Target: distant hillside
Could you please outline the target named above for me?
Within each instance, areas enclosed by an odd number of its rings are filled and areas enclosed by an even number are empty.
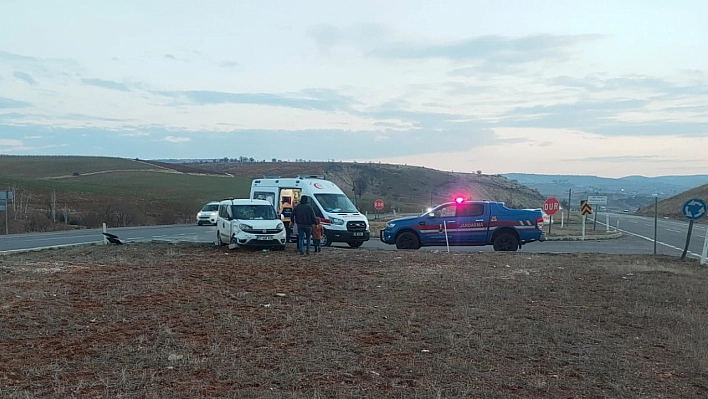
[[[285,177],[295,177],[299,175],[312,175],[323,176],[334,182],[353,199],[356,195],[357,205],[361,211],[373,212],[373,201],[379,197],[388,205],[409,211],[419,211],[423,208],[452,200],[455,196],[460,195],[473,199],[503,201],[509,207],[540,208],[545,198],[539,192],[509,180],[505,177],[480,174],[447,172],[421,167],[374,163],[311,162],[259,162],[247,163],[213,162],[197,164],[199,168],[229,173],[234,176],[251,179],[271,175]]]
[[[708,175],[672,176],[647,177],[641,176],[628,176],[620,178],[607,178],[594,176],[572,175],[551,175],[512,173],[503,176],[535,189],[546,195],[556,195],[567,192],[569,188],[577,191],[607,193],[623,193],[627,195],[650,195],[657,194],[662,197],[672,196],[701,185],[708,183]]]
[[[662,200],[658,201],[658,215],[665,216],[681,220],[688,220],[684,217],[681,209],[684,203],[690,199],[697,198],[701,199],[708,203],[708,184],[703,185],[684,192],[678,195]],[[653,216],[655,212],[653,202],[651,204],[643,207],[638,210],[637,214],[645,216]],[[704,216],[699,222],[708,223],[708,216]]]
[[[633,211],[649,205],[653,206],[655,194],[661,199],[674,196],[701,185],[708,183],[708,175],[676,176],[647,177],[641,176],[630,176],[619,178],[606,178],[594,176],[570,175],[548,175],[513,173],[503,175],[509,178],[529,187],[537,190],[546,196],[556,196],[566,204],[570,189],[572,196],[571,202],[574,207],[578,207],[581,200],[586,199],[590,195],[600,195],[608,197],[607,209],[611,211],[618,211],[627,209]]]

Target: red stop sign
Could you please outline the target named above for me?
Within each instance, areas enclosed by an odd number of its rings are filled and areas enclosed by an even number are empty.
[[[384,201],[381,199],[376,199],[374,202],[374,208],[377,210],[382,210],[384,207]]]
[[[560,204],[558,200],[556,198],[552,197],[546,200],[543,205],[543,210],[546,214],[550,215],[554,215],[560,208]]]

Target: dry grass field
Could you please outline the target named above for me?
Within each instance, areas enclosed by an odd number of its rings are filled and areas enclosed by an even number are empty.
[[[457,253],[410,251],[375,251],[326,248],[319,254],[299,257],[291,247],[282,252],[259,252],[202,246],[150,244],[116,246],[88,246],[0,256],[0,398],[38,398],[695,398],[708,396],[708,272],[695,262],[681,262],[669,257],[591,255],[554,255],[511,253]]]

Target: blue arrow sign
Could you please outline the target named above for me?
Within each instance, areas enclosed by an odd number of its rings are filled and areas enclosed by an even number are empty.
[[[690,220],[697,220],[705,216],[708,210],[706,204],[703,200],[698,198],[687,200],[682,207],[682,212],[684,216]]]

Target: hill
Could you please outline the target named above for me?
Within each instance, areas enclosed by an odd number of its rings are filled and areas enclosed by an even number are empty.
[[[633,211],[646,206],[653,206],[656,196],[662,199],[678,195],[686,191],[708,183],[708,175],[668,176],[651,177],[637,176],[630,176],[619,178],[607,178],[594,176],[574,175],[551,175],[512,173],[504,176],[536,190],[547,196],[556,196],[566,204],[570,189],[572,196],[571,202],[574,207],[578,206],[581,200],[586,199],[588,195],[601,195],[608,196],[607,210],[618,211],[629,209]]]
[[[637,176],[629,176],[618,178],[610,178],[582,175],[553,175],[510,173],[503,176],[538,190],[545,195],[560,195],[567,192],[570,187],[575,191],[606,193],[623,193],[629,195],[652,195],[656,194],[664,198],[681,193],[692,188],[708,183],[708,175],[664,176],[653,177]]]
[[[694,188],[672,197],[658,201],[658,215],[681,220],[687,220],[683,215],[681,208],[686,201],[695,198],[700,198],[708,203],[708,184],[706,184]],[[651,204],[638,209],[637,214],[644,216],[653,216],[655,212],[654,207],[654,203]],[[708,222],[708,217],[704,217],[698,221],[705,223]]]
[[[379,198],[385,200],[387,213],[393,208],[403,212],[418,212],[432,205],[452,200],[455,196],[502,201],[511,207],[539,208],[544,200],[540,193],[500,176],[446,172],[425,168],[401,165],[328,162],[256,162],[250,163],[216,162],[184,164],[119,158],[60,156],[0,156],[0,186],[14,192],[15,199],[10,203],[8,216],[10,231],[16,233],[86,227],[99,227],[105,222],[110,227],[182,223],[192,223],[197,212],[205,202],[228,197],[248,197],[251,179],[271,175],[287,176],[308,175],[324,176],[338,185],[352,198],[362,212],[374,213],[373,202]],[[4,218],[0,218],[0,231],[4,230]]]
[[[163,165],[139,160],[101,157],[53,156],[0,156],[0,188],[14,192],[14,201],[10,201],[8,214],[9,232],[14,233],[37,231],[47,231],[85,227],[99,227],[105,222],[109,227],[183,223],[191,223],[201,206],[212,199],[233,196],[237,193],[248,193],[250,181],[184,166]],[[0,231],[5,231],[5,217],[0,217]]]
[[[540,193],[521,184],[513,182],[502,176],[441,171],[429,168],[403,165],[374,163],[314,162],[256,162],[250,163],[215,162],[197,165],[201,168],[224,173],[250,180],[268,175],[284,177],[295,177],[301,175],[311,175],[322,176],[338,185],[344,192],[355,200],[358,208],[363,212],[374,212],[373,203],[376,198],[383,199],[389,212],[389,206],[408,212],[417,212],[424,208],[441,203],[450,201],[457,196],[481,200],[504,201],[507,206],[523,208],[540,208],[545,198]]]

